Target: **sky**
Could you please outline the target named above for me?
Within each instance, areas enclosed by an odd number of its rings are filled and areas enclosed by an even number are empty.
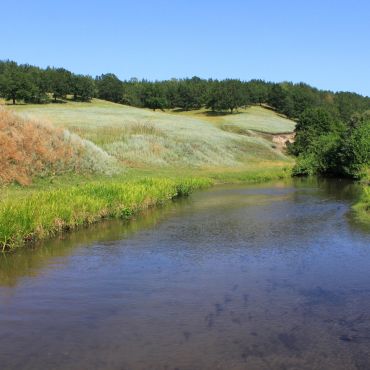
[[[9,59],[42,67],[51,66],[63,67],[75,72],[94,76],[109,72],[114,73],[121,79],[128,79],[132,77],[156,80],[197,76],[204,78],[239,78],[245,81],[254,78],[277,82],[284,81],[305,82],[319,88],[337,91],[351,91],[370,96],[370,1],[366,0],[203,0],[138,0],[134,1],[102,0],[20,0],[14,1],[0,0],[0,59]]]

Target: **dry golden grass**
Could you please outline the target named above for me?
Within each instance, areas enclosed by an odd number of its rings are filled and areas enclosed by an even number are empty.
[[[0,110],[0,166],[1,170],[0,175],[1,182],[6,183],[15,181],[21,184],[26,184],[30,182],[32,177],[36,174],[44,172],[53,172],[57,167],[62,165],[71,158],[75,149],[70,144],[66,144],[63,138],[63,130],[51,128],[31,121],[27,121],[5,110]]]
[[[0,108],[0,183],[4,184],[14,182],[24,185],[29,184],[34,176],[41,176],[61,174],[67,172],[78,172],[94,169],[86,159],[93,154],[102,157],[101,149],[94,150],[93,144],[86,142],[62,129],[53,127],[40,122],[22,118],[7,110]]]

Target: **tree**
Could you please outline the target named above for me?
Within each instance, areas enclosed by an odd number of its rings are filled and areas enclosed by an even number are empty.
[[[342,135],[340,149],[339,153],[342,172],[344,175],[356,178],[359,178],[365,175],[366,171],[370,165],[370,114],[364,114],[351,122],[346,132]]]
[[[221,111],[230,110],[231,114],[236,109],[240,107],[248,104],[248,98],[245,90],[243,94],[243,88],[242,84],[240,80],[231,80],[217,81],[213,82],[213,85],[209,92],[206,104],[206,107],[211,109],[214,111]]]
[[[72,91],[74,98],[74,100],[78,100],[82,101],[87,102],[91,100],[95,93],[95,85],[94,81],[90,76],[76,75],[72,77]]]
[[[296,141],[289,147],[290,152],[298,156],[296,165],[293,170],[293,174],[327,174],[344,176],[348,176],[352,178],[359,178],[365,174],[370,164],[370,112],[354,116],[347,124],[343,124],[336,116],[321,108],[311,108],[305,110],[301,116],[296,127]]]
[[[39,104],[47,102],[49,98],[47,94],[48,90],[48,83],[45,71],[37,67],[32,66],[28,65],[22,65],[23,72],[29,77],[30,83],[29,90],[27,95],[24,100],[28,103],[34,103]]]
[[[268,97],[268,104],[270,105],[278,111],[281,112],[287,111],[286,110],[287,94],[280,84],[273,84],[271,88]]]
[[[306,108],[318,107],[320,104],[320,97],[317,90],[304,83],[299,83],[291,86],[291,92],[290,94],[293,105],[293,110],[292,108],[291,114],[286,114],[292,117],[297,117],[304,112]]]
[[[72,91],[72,73],[64,68],[53,68],[47,67],[46,74],[48,79],[49,87],[49,91],[52,95],[56,102],[58,98],[61,99],[65,99],[69,93],[70,95]]]
[[[28,75],[21,70],[18,65],[14,62],[8,62],[3,69],[3,71],[0,77],[0,95],[7,100],[11,100],[15,104],[17,100],[26,100],[30,96],[30,92],[32,88],[32,84],[30,79]]]
[[[156,96],[151,96],[153,97],[149,97],[146,101],[146,106],[154,111],[157,109],[159,109],[164,110],[164,109],[166,106],[166,102],[165,98]]]
[[[143,82],[143,88],[141,92],[141,100],[144,107],[152,109],[155,111],[157,109],[163,109],[167,106],[167,102],[165,98],[164,93],[163,86],[158,83],[153,83]]]
[[[262,104],[267,102],[268,98],[269,88],[268,83],[262,80],[250,80],[246,85],[246,87],[248,91],[251,103],[256,104],[262,105]]]
[[[121,80],[119,80],[117,76],[111,73],[106,74],[96,77],[95,83],[96,81],[97,93],[99,98],[117,103],[121,102],[123,95],[123,84]]]
[[[335,116],[323,108],[309,108],[304,111],[299,118],[295,130],[295,141],[289,148],[289,150],[292,154],[297,155],[304,153],[310,150],[310,148],[317,140],[321,135],[325,135],[331,133],[341,134],[345,129],[345,127],[343,123],[337,120]]]
[[[178,85],[175,102],[176,106],[183,109],[187,111],[191,109],[195,109],[200,108],[201,105],[199,92],[196,85],[187,80],[185,81],[181,81]]]
[[[362,113],[370,109],[370,99],[354,93],[346,92],[339,92],[335,94],[334,100],[341,117],[345,121],[349,121],[354,113]]]

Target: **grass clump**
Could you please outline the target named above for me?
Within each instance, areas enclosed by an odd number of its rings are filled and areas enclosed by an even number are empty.
[[[73,229],[79,226],[96,222],[103,218],[127,218],[140,211],[167,201],[179,196],[187,195],[194,190],[210,185],[212,180],[201,178],[187,178],[183,179],[144,179],[126,182],[99,181],[80,185],[52,190],[32,192],[26,196],[19,198],[10,197],[0,200],[0,249],[4,251],[23,245],[28,242],[46,238],[65,230]]]
[[[370,225],[370,183],[366,185],[364,185],[363,190],[361,196],[359,200],[353,207],[354,210],[358,219],[363,222],[365,223],[369,223]]]
[[[44,176],[57,175],[69,172],[105,172],[114,171],[114,159],[91,142],[82,139],[66,130],[53,127],[37,121],[22,118],[7,110],[0,108],[0,146],[1,150],[0,161],[0,184],[15,182],[25,185],[29,184],[34,176]]]

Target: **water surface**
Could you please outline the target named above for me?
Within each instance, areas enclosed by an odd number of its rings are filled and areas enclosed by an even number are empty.
[[[370,369],[370,231],[353,219],[349,209],[358,192],[357,186],[341,181],[299,181],[250,186],[216,187],[148,213],[131,222],[110,221],[47,242],[33,250],[24,250],[0,257],[0,369],[110,369],[177,369],[181,370],[226,369],[323,369]]]

